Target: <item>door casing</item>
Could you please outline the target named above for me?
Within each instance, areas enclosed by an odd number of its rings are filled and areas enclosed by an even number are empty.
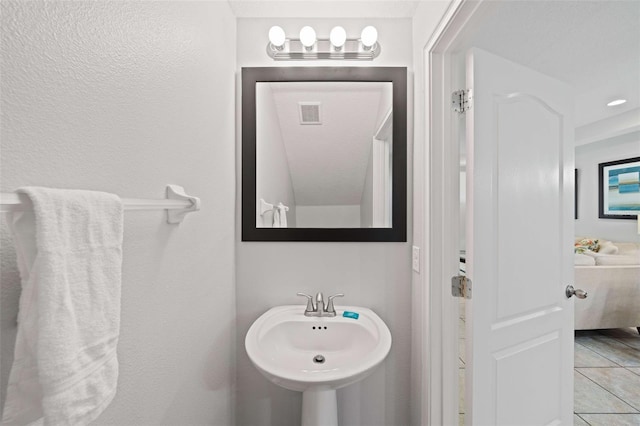
[[[426,334],[418,351],[424,364],[420,372],[420,406],[415,411],[419,417],[413,423],[423,425],[458,424],[458,300],[450,296],[450,278],[458,273],[460,232],[459,227],[459,154],[457,121],[450,112],[451,93],[462,88],[460,74],[455,71],[457,48],[465,43],[473,32],[479,29],[484,19],[497,6],[496,2],[484,0],[453,0],[423,51],[423,68],[425,72],[424,150],[421,158],[425,179],[422,196],[424,225],[420,237],[424,244],[424,274],[420,276],[423,298],[417,303],[420,313],[419,327]]]
[[[455,46],[463,41],[466,35],[480,26],[484,16],[497,6],[486,0],[453,0],[424,49],[423,58],[425,97],[424,125],[425,147],[421,161],[424,169],[423,202],[423,223],[421,239],[424,243],[424,274],[420,276],[423,300],[417,301],[421,314],[419,327],[426,335],[417,352],[425,363],[420,372],[420,402],[414,424],[427,425],[458,424],[458,300],[450,296],[450,281],[452,276],[457,275],[459,267],[459,199],[457,195],[459,186],[459,153],[457,128],[450,112],[450,93],[461,88],[457,86],[460,76],[453,73]]]

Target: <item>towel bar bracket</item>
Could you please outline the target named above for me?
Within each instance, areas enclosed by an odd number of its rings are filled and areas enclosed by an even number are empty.
[[[182,222],[188,213],[200,210],[201,206],[201,200],[197,197],[191,196],[186,194],[183,187],[176,185],[167,185],[166,194],[167,199],[189,201],[191,205],[183,209],[175,210],[171,209],[167,210],[167,222],[170,224],[177,224]]]
[[[265,200],[261,198],[260,201],[260,215],[262,216],[267,212],[273,211],[274,207],[274,205],[270,203],[265,202]]]
[[[274,204],[268,203],[263,199],[261,197],[260,202],[260,216],[263,216],[266,212],[270,212],[274,210],[276,208],[284,209],[285,211],[289,211],[289,207],[284,205],[281,201],[278,205],[274,207]]]

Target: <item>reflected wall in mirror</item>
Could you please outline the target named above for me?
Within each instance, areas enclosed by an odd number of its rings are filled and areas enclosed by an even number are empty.
[[[332,67],[272,67],[268,68],[242,68],[243,150],[242,237],[244,241],[406,241],[406,68]]]
[[[391,228],[391,224],[392,84],[387,82],[263,82],[256,84],[256,200],[258,208],[256,212],[256,227],[261,228],[282,227],[285,217],[288,228]],[[270,209],[259,200],[276,205]],[[282,202],[288,209],[276,208]]]

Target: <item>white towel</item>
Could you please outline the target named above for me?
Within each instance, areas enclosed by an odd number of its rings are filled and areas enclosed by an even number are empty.
[[[279,228],[281,227],[280,222],[281,224],[280,214],[280,210],[278,207],[274,207],[272,211],[273,217],[273,222],[272,227],[275,228]]]
[[[285,206],[281,201],[274,210],[274,227],[285,228],[287,228],[287,220],[286,211],[287,213],[289,207]],[[276,227],[276,219],[278,224]]]
[[[116,348],[119,335],[123,225],[123,210],[121,200],[115,195],[97,192],[29,187],[17,190],[28,195],[34,206],[33,212],[18,213],[9,218],[15,242],[22,283],[14,361],[10,374],[2,425],[85,425],[96,419],[109,404],[115,395],[118,373]]]

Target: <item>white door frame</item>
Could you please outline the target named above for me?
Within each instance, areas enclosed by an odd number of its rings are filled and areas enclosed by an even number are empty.
[[[462,87],[452,87],[450,62],[453,45],[469,29],[473,29],[492,6],[486,0],[453,0],[424,49],[423,58],[425,97],[425,147],[422,162],[425,171],[423,216],[424,223],[423,230],[425,274],[420,276],[424,288],[420,329],[425,330],[426,334],[419,352],[424,365],[421,379],[419,417],[416,421],[423,425],[458,425],[458,300],[450,296],[450,281],[452,276],[457,275],[459,267],[459,152],[457,135],[451,119],[450,98],[452,91]]]
[[[381,125],[375,133],[372,139],[373,204],[373,228],[379,228],[390,227],[392,222],[391,214],[392,210],[391,184],[392,170],[392,164],[391,160],[392,154],[392,111],[390,108],[385,115]]]

